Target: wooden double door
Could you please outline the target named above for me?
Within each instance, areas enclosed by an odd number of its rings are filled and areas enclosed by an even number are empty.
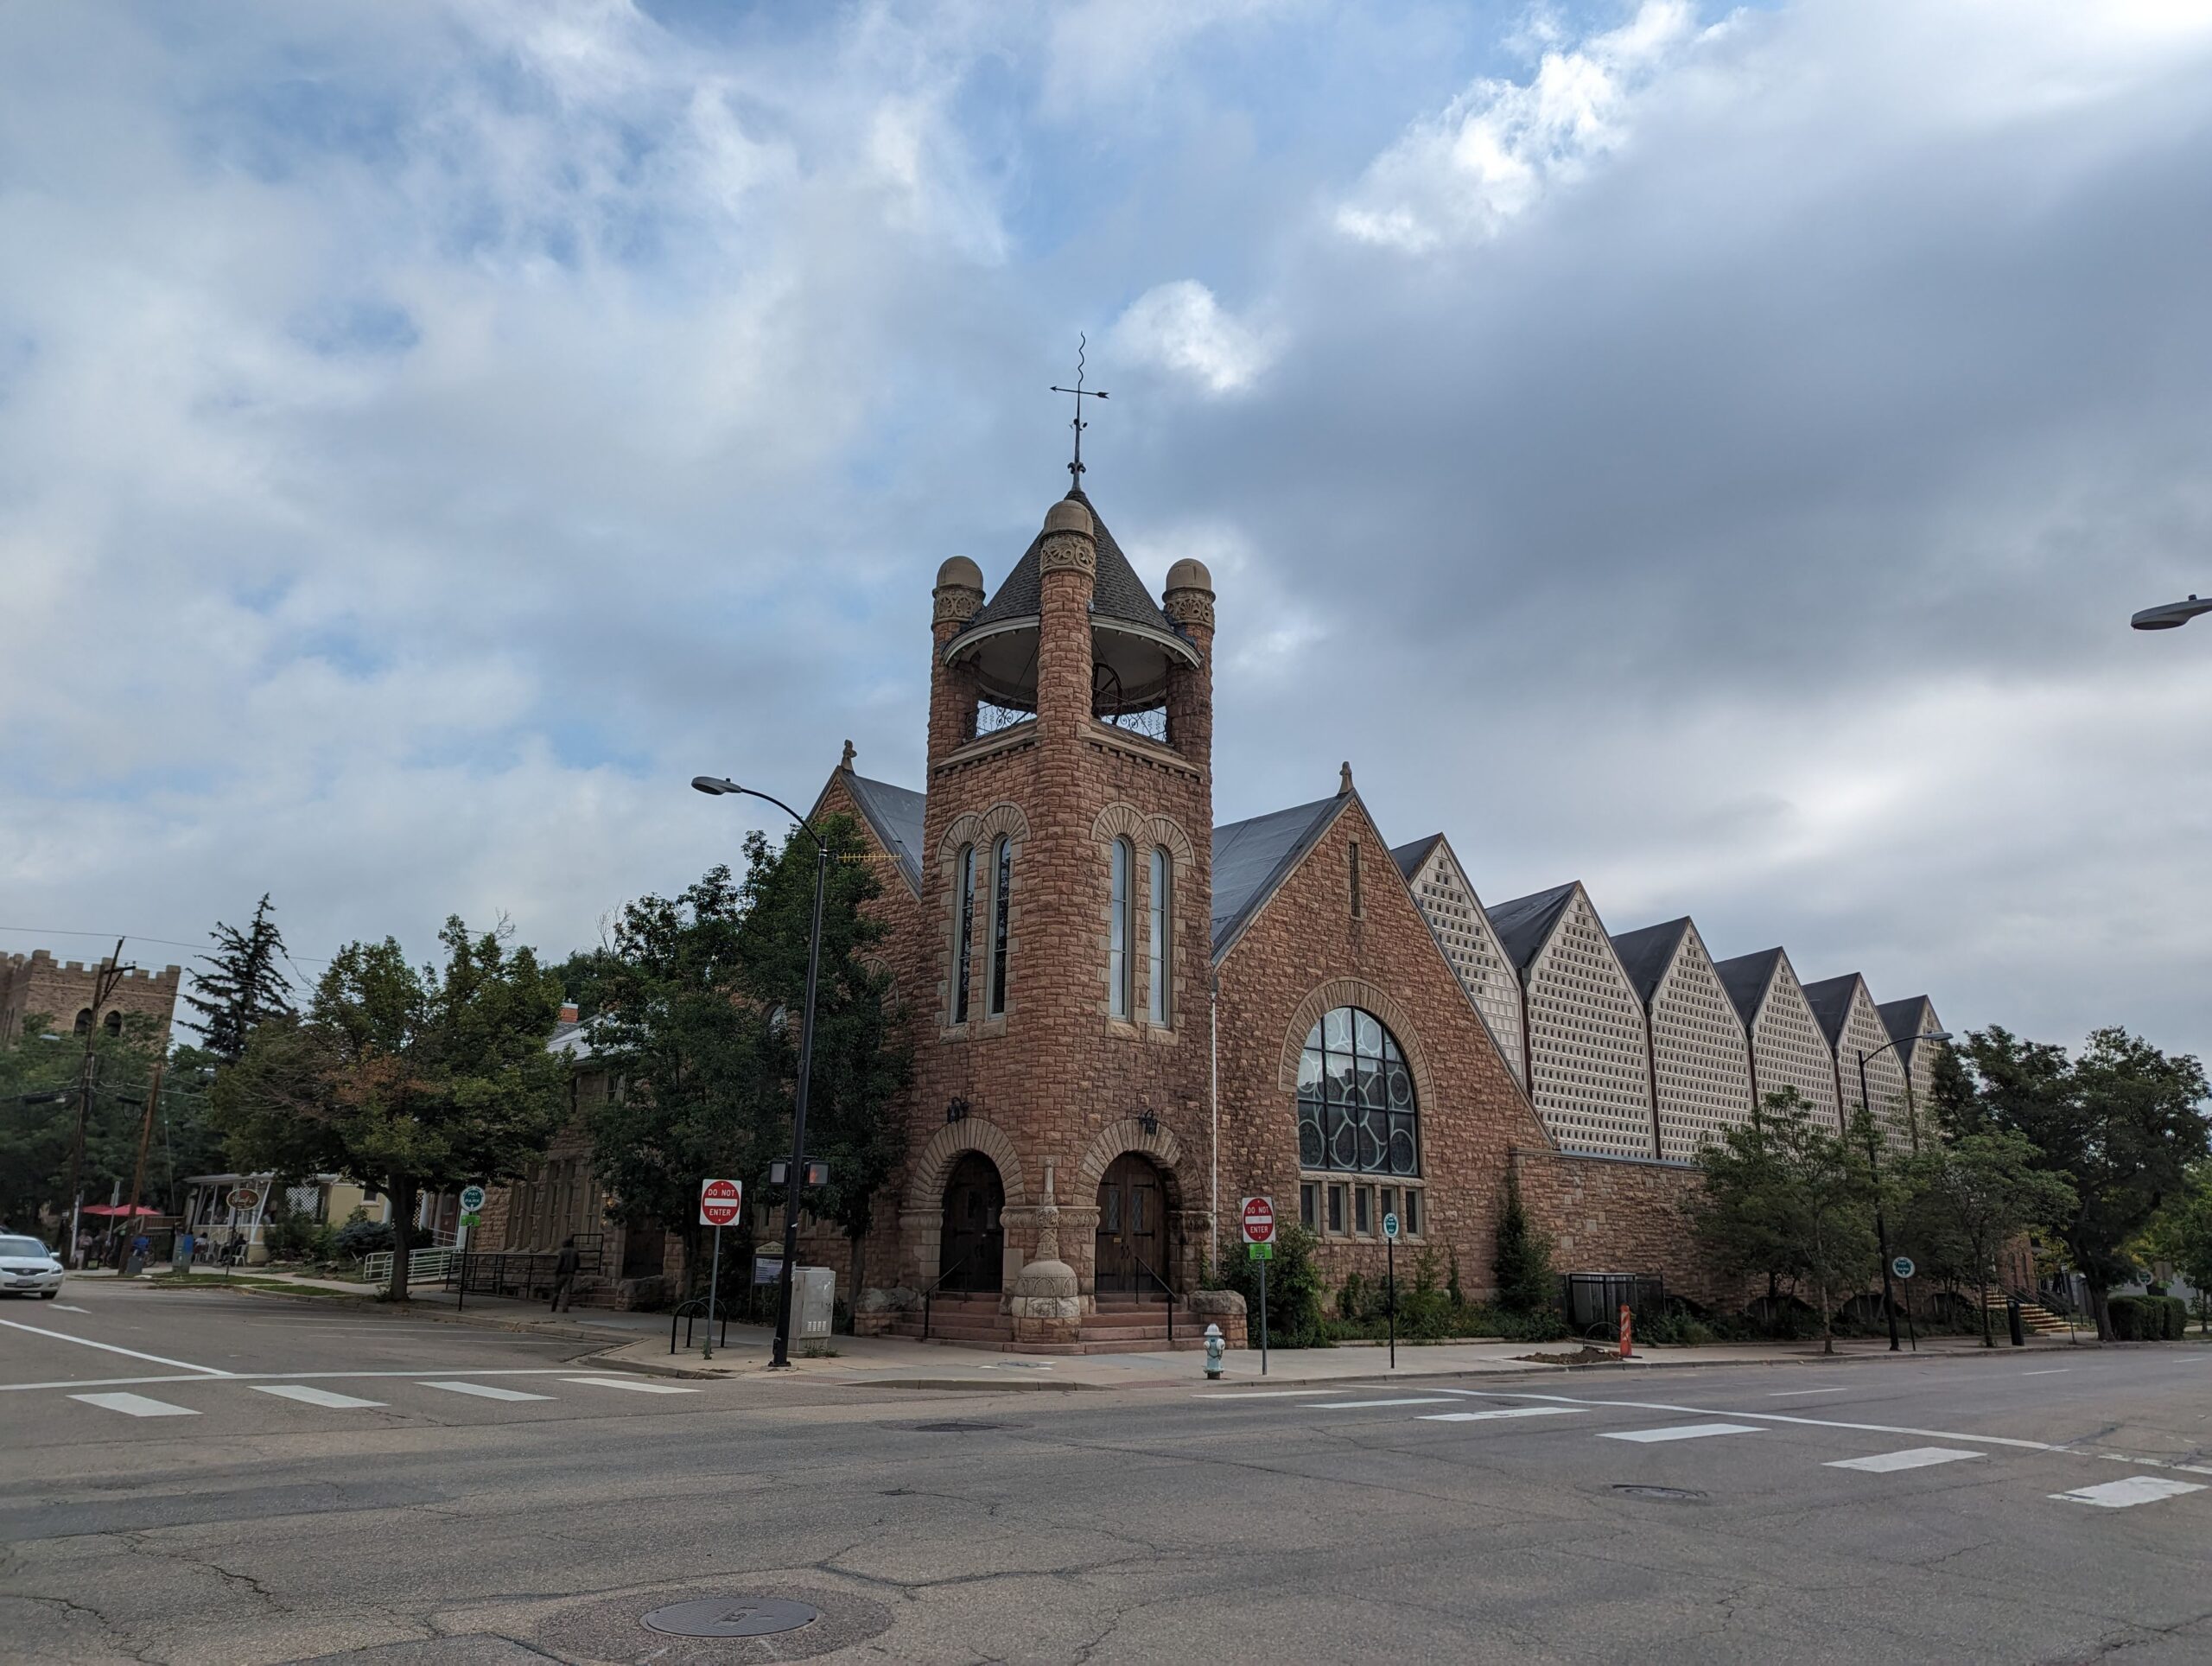
[[[1166,1277],[1166,1191],[1161,1173],[1147,1157],[1128,1152],[1111,1163],[1101,1182],[1096,1200],[1100,1218],[1096,1235],[1095,1289],[1098,1295],[1164,1297],[1160,1280]]]
[[[947,1291],[996,1292],[1003,1286],[1004,1236],[1002,1219],[1005,1191],[996,1167],[981,1153],[970,1152],[962,1157],[949,1179],[944,1195],[939,1267],[944,1276],[939,1288]]]

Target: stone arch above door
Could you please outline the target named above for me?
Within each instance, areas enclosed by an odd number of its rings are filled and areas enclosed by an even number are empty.
[[[1088,1204],[1096,1192],[1109,1164],[1126,1152],[1137,1152],[1148,1156],[1161,1168],[1171,1186],[1177,1186],[1181,1154],[1179,1144],[1173,1132],[1162,1124],[1148,1134],[1139,1119],[1130,1116],[1107,1126],[1093,1138],[1078,1164],[1072,1199],[1077,1206]]]
[[[1007,1208],[1025,1207],[1027,1200],[1018,1156],[1010,1137],[993,1122],[972,1114],[961,1121],[943,1125],[918,1152],[909,1173],[905,1200],[907,1210],[937,1211],[954,1165],[963,1154],[973,1150],[988,1158],[999,1170]]]
[[[1279,1088],[1287,1093],[1296,1094],[1300,1059],[1308,1035],[1326,1013],[1344,1006],[1363,1008],[1382,1022],[1397,1042],[1414,1081],[1416,1102],[1425,1111],[1437,1102],[1417,1024],[1408,1008],[1385,990],[1360,978],[1345,977],[1329,980],[1311,991],[1296,1010],[1287,1030],[1279,1065]]]

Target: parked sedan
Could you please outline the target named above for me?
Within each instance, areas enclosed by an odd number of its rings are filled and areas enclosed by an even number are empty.
[[[60,1291],[65,1276],[63,1265],[45,1243],[35,1238],[19,1236],[0,1236],[0,1292],[35,1294],[44,1299],[53,1300]]]

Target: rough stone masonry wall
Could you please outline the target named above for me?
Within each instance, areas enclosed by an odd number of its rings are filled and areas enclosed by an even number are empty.
[[[1516,1146],[1511,1155],[1525,1205],[1534,1223],[1553,1237],[1553,1267],[1557,1273],[1596,1272],[1662,1275],[1670,1293],[1707,1304],[1740,1300],[1742,1291],[1721,1287],[1696,1253],[1683,1211],[1700,1182],[1696,1169],[1645,1160],[1600,1158],[1531,1146]]]
[[[43,1014],[61,1033],[70,1033],[78,1014],[92,1005],[100,967],[55,961],[48,951],[38,950],[27,956],[18,954],[0,957],[0,1041],[13,1040],[27,1014]],[[92,1016],[98,1024],[111,1011],[151,1019],[157,1024],[160,1046],[166,1051],[181,975],[179,966],[168,965],[157,973],[148,968],[127,972],[115,986],[105,1008]]]

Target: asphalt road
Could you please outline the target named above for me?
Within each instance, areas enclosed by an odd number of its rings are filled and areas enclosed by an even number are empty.
[[[0,1304],[0,1656],[10,1661],[760,1661],[819,1657],[908,1661],[2212,1661],[2212,1347],[2171,1346],[1812,1365],[1427,1380],[1343,1390],[950,1394],[779,1381],[677,1383],[591,1370],[584,1346],[413,1319],[349,1304],[80,1283],[57,1303]],[[645,1629],[646,1612],[700,1596],[803,1600],[823,1618],[774,1637],[695,1642]]]

